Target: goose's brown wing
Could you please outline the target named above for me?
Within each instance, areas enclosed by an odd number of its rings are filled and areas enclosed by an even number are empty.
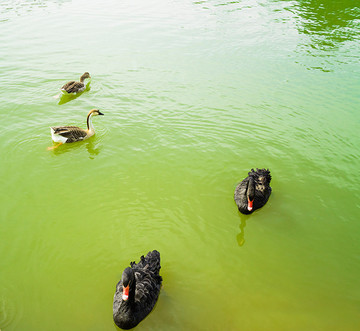
[[[52,127],[53,131],[54,129],[54,134],[60,135],[66,138],[67,138],[67,143],[84,140],[85,139],[87,135],[87,131],[81,128],[74,126],[60,126],[58,127]]]
[[[75,81],[71,81],[67,83],[61,87],[62,90],[66,90],[73,84],[77,82]]]
[[[71,81],[64,85],[61,89],[64,90],[69,93],[73,93],[78,92],[82,87],[83,89],[85,85],[83,83],[74,81]]]

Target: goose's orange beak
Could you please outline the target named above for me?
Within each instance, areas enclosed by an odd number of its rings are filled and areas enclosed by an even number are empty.
[[[126,287],[123,286],[123,290],[122,299],[125,301],[127,301],[129,296],[129,285]]]
[[[249,211],[252,211],[253,207],[253,200],[250,200],[248,197],[248,207],[247,207]]]

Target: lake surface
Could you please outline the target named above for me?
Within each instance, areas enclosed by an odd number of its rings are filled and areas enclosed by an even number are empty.
[[[358,330],[360,326],[360,178],[359,169],[360,147],[360,1],[303,0],[185,1],[118,1],[114,0],[12,1],[0,1],[0,330],[117,330],[112,318],[113,295],[124,268],[150,250],[157,249],[161,252],[163,285],[155,310],[138,326],[138,330]],[[234,189],[252,167],[271,169],[273,193],[265,207],[248,216],[239,213],[233,199]],[[86,115],[91,108],[99,108],[105,115],[93,119],[96,135],[85,142],[64,145],[51,152],[46,149],[52,145],[49,126],[64,125],[86,126]],[[90,89],[71,101],[53,98],[65,82],[79,78],[86,70],[92,75]]]

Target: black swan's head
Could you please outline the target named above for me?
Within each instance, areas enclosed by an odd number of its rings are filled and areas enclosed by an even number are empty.
[[[135,278],[133,269],[129,267],[128,267],[123,271],[122,278],[123,291],[122,298],[125,302],[126,301],[130,298],[129,297],[130,288],[132,288],[135,282]]]
[[[251,176],[248,181],[248,183],[246,193],[248,203],[247,206],[248,211],[252,211],[253,207],[253,203],[255,196],[255,181]]]

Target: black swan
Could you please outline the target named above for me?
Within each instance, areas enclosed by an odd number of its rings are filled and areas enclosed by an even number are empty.
[[[271,177],[269,169],[259,169],[257,168],[255,172],[253,168],[248,174],[248,177],[238,184],[235,190],[234,199],[238,208],[241,213],[245,214],[249,214],[265,205],[268,200],[272,190],[270,186]]]
[[[141,256],[139,263],[131,262],[129,267],[126,268],[123,272],[121,280],[117,283],[113,304],[113,318],[116,325],[123,329],[130,329],[134,327],[144,319],[152,310],[158,298],[162,281],[162,277],[159,275],[160,267],[160,253],[155,250],[146,254],[146,257]]]

